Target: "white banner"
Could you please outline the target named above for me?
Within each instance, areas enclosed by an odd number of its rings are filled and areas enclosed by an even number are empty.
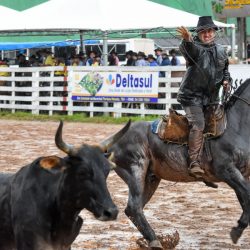
[[[244,82],[245,80],[250,78],[250,65],[242,65],[244,64],[239,65],[235,65],[231,64],[233,65],[229,65],[229,71],[235,85],[236,84],[240,84]]]
[[[98,73],[98,72],[93,71],[91,72],[73,72],[70,80],[72,89],[72,100],[79,101],[108,101],[115,102],[113,101],[124,102],[157,102],[158,94],[158,72],[102,72]]]

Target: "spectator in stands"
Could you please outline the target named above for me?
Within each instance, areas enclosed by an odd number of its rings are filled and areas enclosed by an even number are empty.
[[[38,62],[39,66],[42,65],[43,65],[44,60],[41,50],[37,50],[39,51],[36,51],[35,55],[36,59]]]
[[[8,67],[9,65],[8,64],[8,60],[6,59],[2,60],[0,60],[0,67],[3,68],[4,67]],[[10,72],[1,72],[0,70],[0,77],[5,76],[10,76],[11,75]]]
[[[114,51],[113,50],[110,54],[109,59],[109,66],[118,66],[119,64],[119,59],[116,52]]]
[[[40,65],[39,61],[35,54],[34,54],[30,56],[29,61],[30,66],[35,67],[41,66]]]
[[[134,60],[133,56],[134,52],[131,50],[130,50],[126,52],[126,59],[127,59],[125,67],[126,66],[135,66],[136,61]]]
[[[135,62],[136,62],[138,58],[138,54],[135,52],[133,52],[132,57],[132,58],[134,61]],[[145,59],[146,61],[146,58]]]
[[[17,56],[17,63],[19,66],[20,67],[30,67],[30,64],[28,60],[26,60],[26,58],[24,54],[20,54],[18,55]]]
[[[172,55],[171,64],[172,66],[176,66],[180,65],[180,61],[177,56],[176,54],[176,50],[172,49],[174,50],[171,50],[171,57]]]
[[[64,58],[65,62],[66,67],[67,66],[71,66],[74,55],[70,54],[72,53],[67,53],[65,52],[61,54],[59,54],[57,55],[63,58]]]
[[[162,49],[161,48],[157,48],[153,51],[155,51],[156,61],[158,65],[161,65],[162,61]]]
[[[162,61],[161,66],[166,66],[171,65],[171,63],[169,57],[167,53],[162,53]]]
[[[97,54],[93,51],[90,51],[89,54],[88,58],[86,62],[86,66],[92,66],[93,62],[94,62],[94,58],[96,55]]]
[[[171,63],[169,57],[167,53],[162,53],[162,62],[160,66],[167,66],[171,65]],[[159,77],[165,77],[165,72],[163,71],[161,71],[159,75],[161,76]]]
[[[3,67],[6,68],[10,65],[8,65],[8,60],[6,59],[2,60],[0,60],[0,67],[3,68]],[[11,73],[9,72],[1,72],[0,70],[0,77],[7,77],[11,75]],[[6,81],[1,80],[0,82],[0,86],[2,86],[6,85]],[[2,94],[4,93],[6,92],[2,92]]]
[[[53,54],[50,50],[46,50],[44,51],[45,57],[44,66],[54,66],[55,64],[55,60],[53,56]]]
[[[79,56],[79,66],[86,66],[86,63],[87,59],[85,54],[84,54],[81,50],[77,56]]]
[[[158,64],[155,57],[151,54],[149,54],[147,58],[149,65],[147,66],[158,66]]]
[[[100,55],[97,54],[94,59],[92,66],[100,66],[101,64],[101,59]]]
[[[81,66],[80,63],[80,57],[77,55],[76,55],[72,57],[70,63],[71,66]]]
[[[65,59],[61,57],[56,57],[55,60],[55,66],[65,66]],[[54,75],[57,76],[66,76],[67,74],[67,72],[63,70],[64,71],[55,71]]]
[[[146,56],[144,52],[138,52],[137,56],[137,60],[135,64],[135,66],[147,66],[149,65],[147,61],[145,60]]]
[[[28,60],[26,60],[26,56],[23,54],[18,54],[16,60],[16,64],[20,67],[30,67],[30,64]],[[30,72],[15,72],[15,76],[31,76],[32,73]],[[25,86],[26,82],[25,81],[17,83],[21,85],[18,86]]]

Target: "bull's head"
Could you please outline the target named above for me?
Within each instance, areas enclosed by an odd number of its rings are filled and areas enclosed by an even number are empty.
[[[130,126],[131,122],[130,119],[125,126],[119,131],[113,135],[104,140],[105,141],[100,142],[99,146],[102,151],[102,152],[106,153],[108,149],[112,147],[112,145],[118,141],[128,130]],[[73,146],[68,144],[63,141],[62,136],[62,131],[63,123],[61,120],[55,136],[55,142],[58,148],[69,155],[74,155],[77,151]]]
[[[126,133],[130,125],[130,120],[119,132],[100,143],[98,147],[84,144],[81,147],[77,148],[64,142],[62,138],[62,130],[63,124],[61,121],[56,133],[55,140],[57,147],[68,155],[66,159],[67,165],[61,187],[62,192],[62,200],[68,200],[63,198],[64,194],[71,194],[71,205],[80,210],[85,208],[94,214],[97,219],[102,220],[109,220],[116,219],[118,212],[118,210],[111,198],[107,186],[106,180],[110,170],[110,161],[106,158],[104,153],[117,141]]]

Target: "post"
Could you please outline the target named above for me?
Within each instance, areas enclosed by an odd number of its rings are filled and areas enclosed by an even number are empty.
[[[240,61],[243,61],[241,60],[245,59],[245,55],[246,37],[246,18],[244,17],[238,17],[237,20],[238,33],[238,37],[237,41],[238,47],[237,55]]]
[[[39,114],[39,109],[40,111],[39,104],[39,100],[38,102],[39,96],[39,90],[38,92],[39,86],[39,81],[37,80],[33,80],[34,79],[38,79],[39,77],[39,71],[34,71],[36,72],[32,72],[32,79],[33,77],[32,82],[32,88],[36,89],[36,91],[33,91],[32,94],[32,105],[33,109],[32,110],[32,114],[40,115]]]
[[[103,36],[103,65],[106,66],[108,65],[108,32],[106,31],[104,31]],[[103,105],[103,107],[108,107],[108,103],[106,102],[104,102]],[[108,116],[108,112],[104,112],[104,116]]]
[[[231,53],[232,53],[231,55],[232,59],[235,59],[235,53],[236,47],[235,49],[236,43],[236,37],[235,39],[236,35],[235,24],[232,24],[231,29]]]
[[[108,32],[106,31],[104,31],[103,36],[103,65],[106,66],[108,65]]]
[[[80,51],[81,53],[85,52],[85,49],[83,43],[83,31],[80,31]]]

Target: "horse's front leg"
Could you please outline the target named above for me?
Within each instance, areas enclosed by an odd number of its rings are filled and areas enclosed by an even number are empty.
[[[240,195],[236,193],[236,195],[239,201],[242,208],[243,212],[239,220],[238,221],[238,225],[237,227],[233,227],[230,233],[231,238],[233,242],[234,243],[236,244],[238,240],[241,236],[244,230],[248,225],[246,222],[249,221],[250,218],[248,213],[243,211],[247,210],[245,208],[244,200],[243,202],[241,195],[240,197]]]
[[[216,168],[216,175],[223,180],[231,187],[233,188],[239,201],[243,211],[241,216],[236,227],[233,227],[230,234],[232,241],[236,244],[238,240],[241,236],[245,228],[249,225],[250,219],[250,185],[245,179],[242,175],[241,173],[233,163],[229,163],[226,167],[219,165]]]
[[[155,233],[148,222],[143,212],[143,209],[145,205],[149,200],[152,196],[159,184],[160,180],[151,174],[148,170],[148,162],[143,162],[145,163],[140,162],[140,164],[131,166],[125,169],[123,168],[116,168],[117,173],[127,184],[129,188],[129,196],[127,206],[124,212],[137,228],[143,236],[149,243],[150,249],[162,249],[162,246]]]

